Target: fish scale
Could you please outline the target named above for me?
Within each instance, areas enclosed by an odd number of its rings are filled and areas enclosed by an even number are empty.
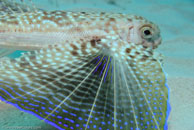
[[[99,21],[101,21],[99,25],[107,22],[114,21],[114,17],[119,19],[119,15],[117,16],[113,16],[106,14],[105,16],[103,12],[98,14],[88,14],[84,12],[77,13],[73,12],[58,11],[48,12],[43,11],[39,11],[37,12],[27,13],[11,14],[1,16],[1,25],[6,25],[14,27],[15,26],[19,28],[26,27],[32,27],[32,28],[31,29],[35,31],[41,31],[45,30],[46,32],[52,30],[48,29],[53,27],[57,29],[52,31],[54,31],[58,30],[59,31],[65,31],[69,29],[67,28],[71,28],[75,26],[81,26],[82,28],[82,25],[89,28],[90,26],[94,26],[96,27]],[[44,29],[41,30],[37,29],[37,30],[33,28],[32,26],[33,24],[34,26],[35,27],[40,26]],[[127,16],[123,16],[124,19]],[[122,18],[122,14],[120,17],[121,18]],[[60,28],[63,27],[65,28]]]

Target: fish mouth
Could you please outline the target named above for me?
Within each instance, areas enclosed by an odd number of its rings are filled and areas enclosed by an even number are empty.
[[[154,49],[159,48],[157,47],[161,44],[162,40],[163,39],[159,38],[156,40],[151,40],[149,41],[145,40],[144,39],[142,43],[143,47],[147,48],[151,48]]]
[[[152,48],[155,49],[162,43],[162,39],[160,38],[159,38],[152,43]]]

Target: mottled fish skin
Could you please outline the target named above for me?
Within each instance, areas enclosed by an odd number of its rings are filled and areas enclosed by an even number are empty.
[[[38,10],[42,10],[43,9],[39,9],[36,7],[35,6],[31,0],[29,0],[30,4],[30,6],[28,3],[28,5],[23,1],[22,3],[22,1],[18,3],[18,1],[12,0],[0,0],[0,15],[10,14],[17,13],[32,12],[34,12]]]
[[[138,44],[142,44],[146,47],[156,48],[161,42],[160,32],[157,26],[151,22],[148,21],[142,17],[134,15],[118,13],[112,13],[98,12],[94,13],[80,12],[76,12],[54,11],[50,12],[37,10],[32,12],[14,13],[8,13],[0,16],[0,48],[13,48],[21,50],[30,50],[39,49],[45,47],[49,45],[66,43],[66,40],[71,41],[79,39],[99,39],[103,38],[108,35],[111,36],[119,36],[123,40],[128,42],[132,42]],[[144,31],[147,30],[151,33],[146,37]]]
[[[0,99],[5,102],[11,104],[21,110],[30,113],[61,130],[69,130],[73,129],[80,130],[127,130],[131,129],[136,130],[167,130],[167,121],[170,109],[168,95],[168,89],[166,82],[165,75],[159,57],[155,54],[154,50],[161,42],[160,31],[156,25],[140,16],[125,14],[100,12],[100,13],[75,12],[55,11],[51,12],[36,10],[38,11],[8,13],[0,16],[0,48],[27,50],[34,50],[24,54],[20,57],[13,60],[2,60],[0,63]]]
[[[68,130],[72,129],[81,130],[81,129],[88,130],[117,130],[122,129],[127,130],[131,129],[146,130],[150,130],[154,129],[161,130],[167,130],[167,119],[170,111],[168,96],[168,90],[164,73],[160,63],[158,59],[154,57],[152,49],[146,49],[141,45],[125,42],[112,36],[107,36],[99,41],[93,41],[86,39],[76,41],[69,43],[52,46],[48,48],[30,52],[14,60],[3,62],[0,67],[0,98],[1,100],[13,105],[19,109],[34,115],[61,130]]]

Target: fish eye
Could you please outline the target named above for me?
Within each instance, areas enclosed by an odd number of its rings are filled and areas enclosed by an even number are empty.
[[[150,30],[144,30],[144,35],[149,36],[147,35],[151,35],[151,34]]]
[[[152,37],[153,33],[153,31],[151,27],[143,27],[141,30],[141,31],[143,38],[147,39]]]

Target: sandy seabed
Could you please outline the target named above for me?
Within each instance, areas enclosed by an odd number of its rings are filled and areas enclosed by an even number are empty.
[[[119,0],[119,2],[114,3],[110,3],[111,0],[100,0],[96,1],[82,0],[77,0],[77,4],[72,4],[72,2],[65,0],[56,0],[49,0],[54,4],[40,4],[48,0],[39,0],[38,6],[42,8],[49,8],[50,10],[58,8],[58,9],[75,10],[81,11],[86,10],[98,10],[120,12],[130,13],[139,15],[143,16],[157,24],[161,29],[161,33],[163,38],[163,42],[160,46],[157,51],[161,52],[165,56],[164,61],[164,69],[166,72],[168,81],[168,85],[170,89],[170,97],[171,111],[168,122],[169,126],[169,130],[194,130],[194,1],[190,0],[176,0],[172,1],[162,0]],[[35,129],[48,130],[54,130],[57,129],[41,121],[35,117],[29,114],[22,112],[18,110],[12,106],[1,102],[0,105],[0,130],[4,130],[8,129],[12,130],[20,127],[24,130],[29,130],[28,126],[29,126]]]

